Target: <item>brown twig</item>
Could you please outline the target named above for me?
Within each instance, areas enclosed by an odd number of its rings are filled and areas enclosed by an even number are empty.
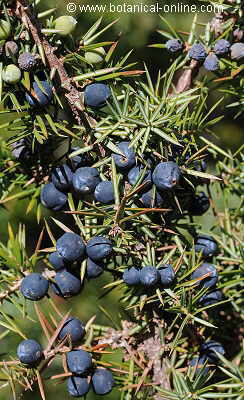
[[[25,27],[29,30],[38,49],[43,49],[46,59],[51,70],[57,71],[60,85],[66,93],[65,96],[74,117],[80,125],[82,121],[88,130],[89,130],[95,126],[96,122],[93,118],[89,117],[85,110],[84,104],[81,99],[81,92],[75,87],[66,70],[62,62],[55,54],[56,48],[50,45],[46,37],[42,34],[40,23],[33,13],[31,7],[26,0],[17,0],[15,14],[22,22]]]
[[[124,359],[127,360],[132,359],[139,368],[143,371],[139,383],[135,384],[131,384],[127,387],[138,389],[146,386],[144,381],[146,376],[150,374],[152,378],[153,384],[158,385],[162,388],[170,390],[169,376],[167,372],[167,361],[165,357],[163,357],[163,346],[161,342],[159,327],[162,327],[162,321],[156,319],[154,324],[159,326],[148,335],[143,335],[139,338],[137,338],[130,333],[136,325],[134,323],[126,321],[122,321],[122,330],[118,331],[111,328],[107,331],[104,337],[99,340],[99,344],[107,343],[113,349],[123,348],[124,352]],[[155,400],[165,400],[165,398],[158,394],[154,394]]]
[[[8,287],[8,289],[1,293],[0,294],[0,302],[1,302],[7,298],[8,297],[15,293],[19,289],[21,282],[22,279],[21,279],[17,281],[12,285],[13,286]]]

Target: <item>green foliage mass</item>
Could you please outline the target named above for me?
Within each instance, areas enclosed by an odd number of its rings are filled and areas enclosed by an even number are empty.
[[[116,382],[115,389],[105,398],[126,400],[139,399],[241,399],[243,395],[243,210],[244,162],[242,148],[231,150],[220,146],[216,136],[228,108],[232,119],[243,122],[243,62],[232,60],[229,54],[220,58],[220,69],[213,74],[208,72],[197,62],[189,60],[188,49],[199,40],[210,53],[217,39],[224,38],[232,43],[238,41],[232,32],[243,27],[243,6],[239,0],[221,2],[225,8],[220,26],[214,18],[208,23],[199,16],[194,18],[188,33],[173,28],[165,16],[159,17],[161,26],[156,41],[150,44],[150,51],[167,55],[170,60],[168,67],[162,66],[155,75],[145,63],[140,63],[129,51],[123,54],[117,51],[119,44],[113,30],[117,21],[104,22],[101,17],[86,31],[79,27],[75,35],[61,35],[55,27],[56,10],[46,9],[47,3],[1,0],[1,16],[12,25],[8,38],[18,43],[20,53],[28,51],[36,56],[37,64],[31,70],[22,70],[20,83],[9,84],[0,79],[1,115],[0,160],[0,214],[5,227],[0,243],[0,338],[2,345],[0,379],[1,398],[36,398],[50,399],[58,393],[61,399],[69,398],[64,384],[68,374],[64,355],[72,347],[68,336],[63,343],[56,338],[70,312],[86,324],[86,334],[81,347],[92,353],[94,366],[111,368]],[[62,299],[50,291],[49,295],[38,303],[25,300],[19,289],[22,278],[33,272],[41,271],[52,285],[56,273],[48,260],[48,255],[55,251],[57,239],[65,232],[77,232],[85,243],[98,234],[110,238],[114,252],[106,261],[104,274],[95,280],[87,281],[86,260],[77,262],[75,270],[83,284],[82,292],[74,299]],[[86,157],[87,163],[98,170],[101,180],[112,180],[115,202],[109,206],[95,201],[92,195],[80,197],[73,191],[68,193],[67,208],[57,212],[48,211],[40,202],[40,194],[54,167],[67,162],[72,168],[76,156]],[[146,189],[145,176],[148,163],[154,165],[172,160],[179,166],[181,174],[179,185],[168,191],[161,192],[163,203],[149,208],[142,205],[141,196]],[[215,288],[221,291],[223,297],[216,303],[203,305],[200,299],[210,291],[199,282],[209,277],[193,279],[192,274],[203,262],[202,254],[196,253],[194,244],[199,234],[210,235],[218,244],[218,252],[208,261],[216,267],[218,281]],[[170,262],[177,276],[170,287],[128,287],[123,280],[123,271],[133,266],[139,268],[150,265],[159,269]],[[43,345],[45,358],[37,368],[27,368],[16,359],[16,349],[20,340],[33,337]],[[117,143],[127,140],[142,168],[134,185],[128,183],[127,175],[116,165],[114,154],[123,155]],[[84,90],[90,83],[106,83],[112,92],[109,101],[101,109],[89,108],[84,103]],[[224,355],[218,354],[217,364],[205,359],[201,369],[191,365],[193,358],[200,355],[201,346],[209,340],[215,340],[225,348]],[[204,214],[191,212],[192,200],[203,190],[207,196],[211,206]],[[184,45],[183,51],[174,55],[166,54],[165,41],[177,37]],[[33,88],[34,83],[44,97],[48,95],[44,80],[52,86],[52,99],[42,106]],[[18,64],[17,55],[11,55],[11,62],[4,53],[5,39],[0,43],[2,50],[0,65],[1,72],[8,64]],[[85,55],[105,48],[98,65]],[[153,184],[151,190],[153,201],[157,194],[157,186]],[[90,391],[88,399],[100,398]],[[27,94],[39,103],[33,106]],[[16,149],[22,150],[21,156],[16,156]],[[207,171],[203,166],[207,161]]]

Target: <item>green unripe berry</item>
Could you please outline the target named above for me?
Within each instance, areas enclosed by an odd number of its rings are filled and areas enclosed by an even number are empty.
[[[72,33],[74,30],[77,23],[76,19],[71,16],[70,16],[64,15],[66,16],[61,16],[57,18],[54,22],[54,28],[61,31],[58,34],[62,36],[66,36]]]
[[[103,47],[102,47],[91,50],[90,50],[85,53],[85,58],[88,63],[93,64],[97,64],[103,61],[105,55],[105,51]]]
[[[4,69],[2,73],[2,77],[3,81],[9,84],[15,84],[19,82],[21,78],[21,71],[16,65],[12,64],[10,64]]]
[[[0,20],[0,40],[4,40],[8,38],[11,32],[11,25],[8,21],[4,20]]]

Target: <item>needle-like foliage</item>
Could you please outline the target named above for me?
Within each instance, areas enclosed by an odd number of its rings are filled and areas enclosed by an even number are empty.
[[[157,79],[153,79],[147,65],[132,61],[131,52],[117,58],[118,40],[104,41],[103,36],[117,21],[104,25],[101,18],[86,32],[77,37],[67,19],[64,25],[68,35],[56,28],[55,9],[39,12],[39,1],[1,0],[0,39],[0,94],[1,102],[0,175],[0,206],[4,212],[18,206],[18,200],[23,200],[24,214],[16,227],[8,223],[6,239],[0,237],[0,340],[10,343],[13,337],[23,340],[29,339],[24,322],[41,327],[43,351],[37,366],[20,363],[15,350],[10,354],[1,354],[0,391],[14,398],[38,385],[41,400],[49,399],[53,382],[63,383],[73,376],[67,363],[67,352],[78,350],[86,351],[92,358],[91,365],[85,372],[88,384],[98,394],[94,379],[97,368],[108,368],[113,374],[115,385],[111,396],[122,400],[163,399],[242,399],[243,395],[243,210],[244,162],[242,148],[234,153],[217,145],[215,129],[227,109],[233,109],[233,118],[243,117],[243,57],[232,47],[239,43],[243,51],[243,4],[239,1],[220,1],[224,11],[206,24],[202,24],[199,16],[194,18],[190,32],[176,32],[161,15],[160,43],[149,44],[157,51],[167,48],[172,58],[168,71],[158,71]],[[68,299],[75,294],[81,305],[88,281],[96,277],[99,283],[96,287],[97,314],[84,323],[84,335],[79,343],[73,343],[71,331],[63,337],[59,334],[73,316],[74,302]],[[215,71],[207,72],[207,63],[192,50],[201,44],[204,48],[205,58],[215,52],[219,63]],[[3,72],[10,62],[20,68],[21,78],[11,83]],[[38,279],[48,283],[50,290],[37,306],[37,301],[41,283],[35,284]],[[26,52],[35,56],[34,67],[27,63],[22,67],[18,57]],[[227,51],[218,56],[215,45],[223,38],[230,44]],[[6,54],[6,40],[16,41],[18,54]],[[33,278],[27,295],[23,287],[26,278]],[[37,238],[33,246],[31,216],[34,220]],[[99,304],[106,298],[120,304]],[[99,315],[103,315],[109,324],[100,323]],[[178,41],[179,50],[173,49],[174,40]],[[204,28],[204,33],[199,35],[198,24]],[[106,383],[111,385],[109,392],[113,385],[111,376]],[[106,279],[99,277],[105,271]]]

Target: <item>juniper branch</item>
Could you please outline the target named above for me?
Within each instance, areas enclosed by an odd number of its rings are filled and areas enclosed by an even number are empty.
[[[64,66],[62,61],[55,55],[56,48],[50,45],[46,37],[42,34],[41,29],[41,24],[34,15],[31,8],[26,0],[17,0],[16,5],[15,13],[17,17],[21,20],[23,24],[30,32],[32,36],[34,41],[39,49],[43,49],[50,68],[52,70],[57,71],[59,78],[61,86],[66,92],[65,96],[68,101],[68,103],[74,117],[80,125],[82,121],[88,130],[89,130],[96,125],[96,120],[90,117],[85,111],[84,102],[83,104],[81,93],[74,85],[69,76]]]

